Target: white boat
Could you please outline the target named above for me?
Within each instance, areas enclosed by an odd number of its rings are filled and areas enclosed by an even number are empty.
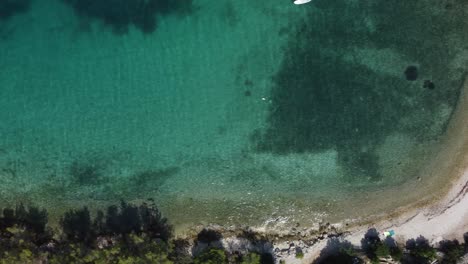
[[[312,0],[295,0],[294,3],[294,4],[299,5],[307,3],[311,1]]]

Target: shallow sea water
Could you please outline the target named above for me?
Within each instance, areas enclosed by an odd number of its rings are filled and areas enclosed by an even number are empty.
[[[413,201],[420,193],[406,194],[403,187],[429,182],[421,172],[433,159],[457,102],[466,69],[468,53],[467,4],[462,1],[410,1],[316,0],[306,5],[296,6],[289,1],[253,1],[169,0],[142,22],[138,13],[129,15],[130,20],[116,19],[104,5],[91,10],[73,0],[36,0],[23,10],[11,14],[0,12],[0,204],[31,202],[58,213],[71,207],[86,206],[98,208],[122,199],[133,201],[153,199],[176,226],[184,227],[202,223],[261,225],[272,222],[301,223],[311,225],[320,221],[337,221],[381,212]],[[417,68],[416,80],[406,80],[405,71],[409,65]],[[377,193],[394,189],[392,199],[379,200]],[[113,4],[119,19],[129,13],[119,13],[119,4]]]

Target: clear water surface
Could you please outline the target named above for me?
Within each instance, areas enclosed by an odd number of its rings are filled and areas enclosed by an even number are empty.
[[[31,202],[58,213],[68,208],[85,205],[98,208],[121,199],[136,201],[154,199],[171,221],[179,226],[208,223],[261,225],[278,219],[312,224],[322,220],[341,220],[379,212],[408,202],[417,195],[402,194],[404,187],[426,181],[421,171],[434,155],[456,105],[467,64],[468,22],[466,1],[315,0],[307,5],[295,6],[289,0],[257,1],[170,0],[129,2],[119,1],[36,0],[0,1],[0,204]],[[383,190],[393,190],[391,197],[377,198]]]

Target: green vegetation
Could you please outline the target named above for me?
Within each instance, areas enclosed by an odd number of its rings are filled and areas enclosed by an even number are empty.
[[[47,226],[48,218],[47,211],[34,207],[26,207],[21,204],[14,209],[7,208],[2,211],[3,215],[0,219],[0,264],[23,264],[43,262],[54,264],[71,263],[122,264],[171,263],[204,264],[241,263],[246,264],[275,263],[271,254],[262,254],[255,252],[248,252],[243,255],[239,253],[231,253],[220,247],[221,233],[210,229],[204,229],[197,235],[196,244],[203,244],[207,247],[198,254],[190,255],[191,244],[186,240],[172,238],[172,227],[154,204],[143,203],[139,205],[129,204],[123,201],[118,206],[112,205],[107,208],[106,212],[98,211],[94,218],[86,207],[66,212],[60,219],[59,224],[60,229],[55,232]]]
[[[172,233],[172,228],[154,205],[143,204],[136,206],[121,202],[120,207],[114,206],[109,207],[105,216],[103,212],[98,212],[96,217],[92,220],[89,210],[85,208],[66,212],[60,220],[61,231],[53,235],[52,229],[47,228],[47,212],[34,207],[26,208],[21,204],[14,209],[7,208],[3,210],[3,215],[0,219],[0,263],[35,263],[41,259],[47,259],[48,263],[172,263],[169,259],[169,250],[168,241]]]
[[[302,259],[304,258],[304,254],[302,250],[298,249],[300,250],[296,249],[295,257],[298,259]]]
[[[58,249],[57,254],[51,254],[49,257],[49,263],[120,263],[174,263],[168,259],[168,251],[166,245],[159,241],[152,240],[146,236],[129,235],[125,241],[121,240],[115,244],[102,249],[96,248],[90,248],[80,244],[74,244],[64,245]]]
[[[201,253],[201,254],[194,258],[194,264],[218,264],[229,263],[228,261],[226,252],[224,250],[220,249],[211,248]]]
[[[382,243],[379,243],[376,248],[375,253],[376,257],[379,258],[386,257],[390,256],[390,250],[388,246]]]
[[[321,252],[320,257],[313,262],[315,264],[329,264],[364,263],[366,258],[372,263],[382,263],[382,259],[392,258],[393,260],[403,264],[416,264],[432,263],[437,259],[438,263],[451,264],[455,264],[460,260],[463,255],[468,253],[468,248],[465,243],[461,243],[456,240],[452,241],[448,240],[440,242],[439,248],[435,248],[430,245],[427,239],[421,236],[415,239],[411,239],[406,242],[405,253],[392,237],[388,237],[384,240],[381,240],[378,233],[375,229],[369,229],[361,241],[361,251],[356,249],[353,245],[346,241],[341,240],[337,238],[333,238],[328,241],[327,245]],[[437,250],[444,255],[440,258],[437,254]],[[468,233],[465,233],[467,238],[468,238]]]
[[[251,251],[247,252],[231,252],[222,246],[223,235],[218,231],[205,228],[200,231],[192,243],[185,239],[173,239],[172,234],[172,227],[154,204],[144,203],[137,205],[122,201],[119,206],[113,205],[108,207],[106,212],[98,211],[93,218],[87,207],[66,212],[59,221],[60,230],[53,230],[47,226],[48,215],[46,210],[33,207],[26,207],[20,203],[15,209],[7,208],[3,209],[0,219],[0,264],[17,264],[42,263],[59,264],[64,263],[127,264],[152,263],[171,264],[268,264],[275,263],[275,258],[272,253],[273,247],[266,248],[265,244],[272,243],[267,239],[251,231],[244,231],[239,237],[247,240],[253,245],[259,246],[264,252]],[[391,237],[381,240],[376,229],[369,229],[362,240],[360,248],[338,237],[330,238],[314,264],[380,263],[382,259],[393,259],[403,264],[418,263],[431,263],[437,259],[440,264],[456,264],[468,251],[466,244],[468,233],[465,234],[465,243],[447,240],[440,242],[438,249],[432,247],[424,237],[407,240],[404,252]],[[304,259],[304,253],[300,247],[295,247],[295,255],[296,259]],[[286,263],[280,259],[279,263]],[[441,253],[439,258],[437,251]]]
[[[402,257],[403,257],[403,253],[401,249],[400,248],[396,246],[397,247],[394,247],[390,248],[390,254],[392,258],[393,259],[397,261],[401,261]]]
[[[260,264],[261,262],[261,257],[258,253],[252,252],[250,253],[249,253],[245,256],[242,259],[241,264]]]
[[[389,237],[382,241],[379,236],[379,234],[376,229],[369,229],[361,241],[361,246],[366,256],[370,259],[372,263],[379,263],[381,258],[392,258],[393,260],[400,261],[402,258],[402,250],[398,246],[396,242],[393,238]]]
[[[464,254],[465,252],[463,244],[461,244],[456,240],[451,241],[449,240],[445,240],[440,243],[440,251],[444,253],[444,255],[441,261],[441,263],[446,264],[456,264]]]
[[[432,261],[436,260],[437,256],[436,249],[431,246],[428,240],[421,236],[416,239],[412,239],[408,240],[406,244],[406,248],[409,252],[409,254],[408,258],[411,259],[417,263],[422,263],[420,264],[428,263],[432,263]]]

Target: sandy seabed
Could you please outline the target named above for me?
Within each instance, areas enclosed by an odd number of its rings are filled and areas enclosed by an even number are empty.
[[[416,202],[407,206],[358,220],[328,225],[322,225],[317,232],[316,227],[303,230],[299,227],[272,226],[266,225],[252,229],[258,233],[274,238],[272,244],[263,245],[255,250],[265,250],[265,247],[273,250],[277,260],[284,260],[289,264],[311,263],[316,259],[331,237],[338,237],[359,246],[362,238],[369,229],[374,228],[383,236],[383,231],[394,230],[397,244],[404,245],[406,240],[422,236],[435,246],[443,239],[454,239],[463,240],[463,234],[468,231],[468,111],[468,81],[465,81],[456,110],[453,115],[445,136],[442,142],[442,147],[431,164],[423,171],[428,175],[420,175],[424,179],[419,186],[428,192]],[[245,241],[235,237],[239,230],[236,226],[231,228],[216,226],[212,226],[225,234],[222,243],[225,249],[232,251],[241,251],[246,249]],[[304,254],[304,259],[297,259],[295,253],[295,247],[301,248]],[[404,191],[411,191],[411,188],[418,188],[418,184],[403,187]],[[290,230],[301,230],[303,234],[309,233],[314,235],[300,235],[296,232]],[[421,193],[421,190],[414,189],[414,193]],[[405,192],[400,191],[394,194],[400,195]],[[388,193],[381,194],[387,198]]]
[[[451,184],[447,184],[445,189],[440,190],[439,199],[433,199],[429,202],[400,210],[395,211],[380,217],[376,220],[355,226],[344,232],[343,238],[349,241],[355,245],[359,245],[361,240],[368,229],[374,228],[380,232],[394,229],[396,242],[403,243],[408,239],[423,236],[435,245],[443,239],[457,239],[463,242],[463,234],[468,231],[468,105],[468,81],[465,80],[456,111],[455,111],[447,131],[443,144],[443,148],[438,155],[437,161],[427,168],[438,176],[438,180],[446,181],[450,178]],[[294,254],[285,258],[287,263],[309,263],[315,259],[328,241],[325,239],[309,248],[303,260],[296,260]],[[434,194],[428,193],[429,197]]]
[[[361,240],[369,229],[374,228],[383,236],[383,231],[394,230],[395,234],[394,238],[400,245],[404,245],[406,240],[423,236],[436,247],[439,241],[446,239],[457,239],[463,242],[463,234],[468,231],[468,80],[465,80],[463,89],[461,91],[457,108],[454,112],[445,136],[441,143],[441,147],[435,158],[420,176],[424,179],[419,186],[428,192],[416,202],[405,207],[401,207],[376,215],[354,221],[350,220],[342,223],[327,225],[325,229],[319,229],[316,236],[292,235],[291,227],[269,226],[258,227],[253,229],[262,234],[270,235],[276,238],[270,246],[274,249],[278,261],[284,260],[288,263],[310,263],[319,256],[320,252],[327,244],[329,234],[324,235],[323,231],[332,230],[333,237],[338,236],[342,239],[349,241],[356,246],[360,245]],[[237,239],[226,234],[224,241],[226,248],[231,248],[236,244],[242,244]],[[296,259],[294,249],[297,245],[303,249],[304,259]],[[406,191],[411,192],[412,187],[414,193],[421,193],[417,184],[401,187]],[[314,233],[312,229],[303,230],[302,234],[309,233]],[[394,194],[400,195],[405,192],[400,191]],[[384,197],[388,197],[389,193],[383,193]],[[413,198],[413,193],[408,195]]]

